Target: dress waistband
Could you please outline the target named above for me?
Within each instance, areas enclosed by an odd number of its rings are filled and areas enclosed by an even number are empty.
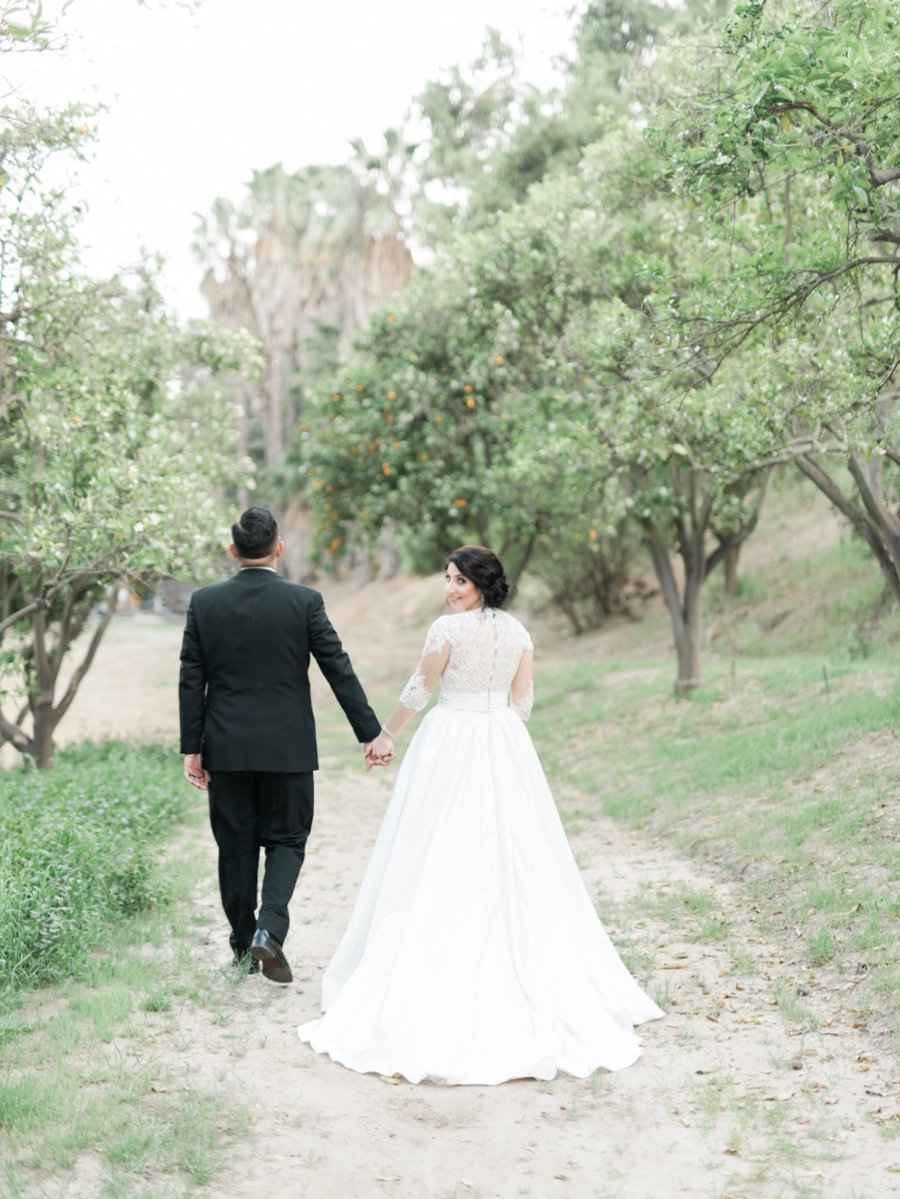
[[[508,696],[501,692],[447,692],[441,691],[437,705],[454,710],[481,713],[488,713],[505,710],[509,708]]]

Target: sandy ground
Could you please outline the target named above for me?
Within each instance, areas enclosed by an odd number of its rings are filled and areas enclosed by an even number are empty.
[[[320,977],[344,927],[392,785],[389,772],[364,773],[348,752],[324,760],[318,780],[316,826],[292,910],[293,926],[286,947],[297,977],[292,988],[275,988],[257,976],[235,986],[221,969],[229,954],[215,886],[213,847],[208,833],[192,838],[188,851],[205,856],[209,869],[192,907],[198,949],[179,961],[194,974],[206,1003],[185,1002],[169,1013],[146,1013],[145,1037],[119,1042],[114,1051],[157,1063],[162,1089],[185,1085],[223,1094],[222,1129],[251,1123],[208,1192],[215,1199],[248,1199],[268,1190],[288,1197],[434,1199],[568,1196],[572,1199],[797,1199],[880,1199],[900,1193],[900,1148],[883,1134],[897,1123],[897,1062],[879,1054],[865,1028],[855,1028],[829,995],[804,999],[821,1022],[817,1032],[799,1032],[782,1018],[777,996],[796,982],[790,951],[761,937],[741,895],[658,844],[598,817],[570,828],[570,842],[611,935],[638,964],[641,980],[667,1011],[666,1019],[644,1027],[644,1055],[630,1070],[585,1080],[523,1081],[496,1087],[449,1088],[357,1075],[315,1054],[296,1037],[296,1025],[318,1013]],[[181,624],[139,614],[116,620],[64,728],[65,740],[108,734],[175,738],[177,654]],[[432,581],[336,589],[328,607],[366,683],[399,688],[415,659],[422,631],[441,606]],[[684,910],[670,899],[683,886],[707,893],[734,931],[725,943],[704,939],[698,926],[669,915]],[[539,631],[549,657],[585,652],[547,624]],[[67,1196],[94,1196],[98,1163],[85,1162]],[[614,630],[592,638],[592,652],[615,652]]]
[[[222,999],[229,1019],[215,1023],[195,1008],[181,1012],[173,1042],[191,1046],[171,1063],[208,1087],[226,1084],[249,1109],[254,1123],[250,1155],[293,1196],[329,1199],[388,1195],[412,1199],[569,1196],[578,1199],[648,1199],[653,1196],[713,1199],[787,1196],[880,1197],[895,1193],[900,1155],[878,1131],[887,1108],[890,1064],[877,1061],[867,1036],[821,1010],[822,1032],[794,1036],[778,1012],[776,997],[784,951],[758,937],[744,915],[740,897],[656,845],[598,819],[571,835],[586,880],[613,932],[636,946],[653,964],[644,982],[667,1010],[667,1018],[644,1027],[644,1055],[632,1069],[583,1081],[561,1076],[549,1084],[525,1080],[496,1087],[449,1088],[353,1074],[299,1043],[295,1026],[318,1013],[320,975],[348,917],[361,873],[388,795],[389,779],[382,775],[362,783],[354,772],[323,770],[314,847],[293,907],[294,926],[286,946],[298,972],[295,987],[280,989],[254,977]],[[737,971],[729,953],[666,921],[636,915],[685,884],[714,894],[755,967]],[[223,961],[227,950],[214,890],[206,885],[196,899],[205,921],[210,963]],[[220,1199],[248,1199],[259,1194],[260,1180],[237,1169],[211,1188]]]

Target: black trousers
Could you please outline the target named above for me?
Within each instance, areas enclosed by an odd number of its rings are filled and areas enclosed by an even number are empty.
[[[212,772],[209,788],[210,822],[219,853],[219,882],[223,908],[231,926],[231,945],[237,954],[246,954],[257,928],[263,928],[283,944],[289,928],[288,906],[305,856],[305,847],[312,826],[314,803],[313,773]],[[260,906],[257,914],[257,891],[260,848],[266,851]]]

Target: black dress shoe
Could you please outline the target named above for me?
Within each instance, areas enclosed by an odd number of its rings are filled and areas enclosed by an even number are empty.
[[[259,929],[256,933],[250,948],[251,955],[258,963],[264,977],[271,982],[285,985],[291,982],[293,978],[290,966],[283,952],[281,944],[264,929]]]
[[[249,949],[238,950],[233,947],[233,966],[248,974],[258,973],[260,968],[259,963],[250,953]]]

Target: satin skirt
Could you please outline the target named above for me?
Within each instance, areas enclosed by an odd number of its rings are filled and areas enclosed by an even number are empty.
[[[404,758],[349,924],[323,979],[322,1017],[299,1027],[300,1040],[353,1070],[451,1084],[495,1084],[515,1078],[551,1079],[560,1071],[583,1078],[599,1068],[616,1071],[633,1063],[642,1051],[633,1027],[664,1014],[627,971],[599,920],[576,865],[533,743],[520,717],[489,694],[446,696],[423,720]]]

